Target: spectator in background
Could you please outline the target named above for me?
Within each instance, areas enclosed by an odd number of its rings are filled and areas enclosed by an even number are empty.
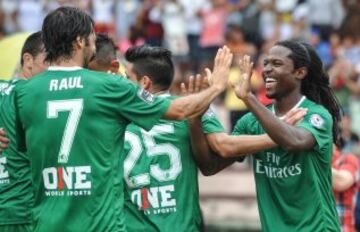
[[[17,30],[16,17],[17,2],[12,0],[4,0],[0,1],[0,7],[2,10],[5,16],[4,23],[4,28],[5,34],[9,34],[13,33]]]
[[[341,0],[307,0],[308,5],[310,14],[309,15],[309,22],[312,28],[319,30],[320,34],[322,40],[329,40],[330,34],[331,36],[332,31],[340,26],[344,16],[344,11]]]
[[[227,0],[211,0],[212,6],[208,9],[201,11],[200,15],[201,15],[203,26],[200,38],[200,45],[202,49],[202,65],[206,67],[211,65],[211,61],[215,55],[219,47],[224,44],[225,25],[228,13],[227,4]]]
[[[20,31],[27,32],[34,32],[40,30],[41,30],[42,22],[45,15],[44,14],[44,6],[42,2],[43,1],[33,0],[19,0],[21,1],[17,1],[17,22],[18,28]]]
[[[201,9],[209,7],[209,0],[178,0],[183,7],[185,15],[186,29],[187,38],[189,47],[189,52],[190,68],[193,74],[198,73],[200,63],[201,53],[201,49],[199,43],[200,36],[202,29],[202,21],[200,15]]]
[[[162,2],[160,1],[158,5],[152,9],[152,15],[158,17],[157,19],[153,18],[155,20],[161,23],[163,27],[164,31],[164,44],[171,52],[176,62],[184,58],[188,53],[189,49],[187,41],[186,32],[186,24],[184,10],[183,6],[179,2],[178,0],[170,0]]]
[[[91,3],[91,8],[93,16],[95,23],[95,31],[98,33],[106,33],[111,34],[111,37],[115,36],[114,35],[115,30],[114,23],[114,1],[112,0],[92,0]]]
[[[341,129],[342,147],[342,152],[345,153],[352,153],[359,156],[360,157],[359,149],[360,147],[360,142],[359,135],[354,132],[351,127],[352,121],[349,115],[345,114],[342,118],[341,123]]]
[[[164,34],[162,25],[159,19],[158,11],[153,11],[153,9],[158,3],[159,5],[160,0],[144,0],[142,4],[142,8],[138,16],[138,25],[143,31],[145,42],[146,43],[152,46],[162,46],[163,38],[163,34]]]
[[[116,2],[115,11],[116,32],[117,38],[121,41],[126,40],[129,36],[130,31],[132,26],[136,25],[136,15],[138,15],[140,9],[141,3],[139,0],[119,0]]]
[[[332,180],[337,209],[340,221],[341,227],[341,232],[355,232],[355,202],[358,190],[357,182],[359,177],[358,174],[360,169],[359,166],[359,160],[354,154],[350,153],[343,152],[341,147],[337,148],[335,145],[334,148],[332,163]]]

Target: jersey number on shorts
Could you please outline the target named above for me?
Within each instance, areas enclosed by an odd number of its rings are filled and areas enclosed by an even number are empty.
[[[141,144],[141,140],[140,136],[135,134],[131,132],[126,132],[125,137],[125,141],[130,144],[131,148],[124,162],[124,177],[129,187],[137,187],[150,184],[150,176],[161,182],[166,181],[175,180],[182,170],[181,157],[179,149],[173,145],[169,143],[165,143],[157,144],[154,138],[159,135],[169,134],[170,137],[174,132],[174,126],[171,124],[163,124],[161,125],[156,125],[148,132],[141,130],[142,137],[144,142],[145,148],[143,148]],[[165,170],[160,168],[160,164],[151,164],[149,173],[138,174],[133,176],[130,176],[131,173],[144,149],[146,150],[145,154],[149,157],[153,157],[163,155],[168,157],[170,162],[169,168]]]
[[[47,106],[47,118],[52,119],[58,118],[58,112],[69,112],[69,114],[62,139],[61,145],[58,156],[58,163],[67,163],[73,142],[74,136],[77,129],[77,126],[82,113],[83,105],[83,99],[73,99],[69,100],[64,100],[48,101]]]

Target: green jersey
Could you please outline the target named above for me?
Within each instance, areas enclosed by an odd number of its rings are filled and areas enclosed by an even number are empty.
[[[125,209],[126,227],[129,232],[166,232],[170,231],[185,232],[195,232],[200,231],[202,220],[199,203],[199,195],[197,174],[197,167],[193,158],[187,121],[179,121],[159,120],[155,126],[148,132],[134,124],[130,124],[126,130],[125,143],[124,150],[126,155],[124,157],[123,168],[125,183]],[[224,130],[222,126],[215,116],[211,113],[207,113],[203,118],[203,128],[206,133],[224,132]]]
[[[88,231],[123,231],[121,214],[123,209],[123,193],[121,186],[122,179],[119,173],[120,157],[122,153],[126,126],[131,122],[136,123],[144,128],[149,130],[167,110],[170,103],[168,100],[156,98],[147,92],[137,87],[126,79],[109,74],[96,72],[76,67],[50,67],[48,70],[31,79],[15,90],[15,101],[16,107],[19,148],[27,151],[32,167],[32,178],[34,190],[34,198],[33,221],[34,231]]]
[[[295,152],[288,152],[279,147],[267,150],[254,154],[253,167],[255,178],[259,212],[263,231],[272,231],[276,232],[289,231],[307,232],[326,231],[340,231],[339,225],[332,188],[331,175],[332,146],[333,142],[332,135],[332,120],[331,116],[325,108],[309,100],[304,97],[299,105],[304,108],[308,108],[308,112],[302,121],[295,125],[310,132],[314,137],[316,141],[315,147],[309,151]],[[248,134],[257,135],[266,133],[255,117],[251,114],[247,114],[237,122],[233,134]]]
[[[31,213],[30,213],[33,196],[31,184],[30,165],[28,158],[25,154],[17,150],[15,131],[15,117],[14,96],[14,89],[16,85],[21,85],[22,80],[12,80],[14,81],[2,82],[0,84],[0,113],[0,127],[3,127],[7,133],[7,136],[10,140],[9,147],[1,153],[0,158],[0,225],[8,224],[9,225],[29,223],[31,222]]]

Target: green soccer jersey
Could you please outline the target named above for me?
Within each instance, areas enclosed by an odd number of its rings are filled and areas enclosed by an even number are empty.
[[[332,190],[331,175],[332,143],[332,120],[331,116],[325,108],[303,97],[300,107],[307,108],[308,112],[302,121],[295,125],[310,132],[314,137],[317,143],[315,147],[309,151],[297,152],[288,152],[278,147],[254,154],[253,167],[255,178],[259,212],[263,231],[286,232],[290,231],[307,232],[340,231],[338,219]],[[266,133],[255,117],[250,113],[239,120],[234,130],[233,134],[248,134],[257,135]]]
[[[133,124],[129,125],[126,130],[125,143],[124,150],[126,155],[124,157],[123,168],[125,183],[125,224],[129,232],[166,232],[170,231],[183,232],[195,232],[200,231],[202,220],[199,203],[199,195],[197,174],[197,167],[192,155],[188,126],[187,121],[179,121],[159,120],[155,126],[148,132]],[[206,133],[224,132],[224,129],[214,114],[209,111],[203,118],[203,128]]]
[[[48,70],[31,79],[15,90],[15,99],[19,148],[26,150],[31,163],[34,193],[33,225],[35,231],[61,231],[82,232],[123,231],[122,219],[120,215],[123,209],[123,192],[121,185],[122,179],[118,173],[123,146],[126,127],[131,121],[149,130],[167,110],[170,103],[168,100],[156,98],[147,92],[140,89],[126,79],[109,74],[96,72],[76,67],[50,67]]]
[[[3,127],[7,133],[7,136],[11,141],[8,148],[1,153],[0,158],[0,225],[9,225],[29,223],[31,222],[31,215],[30,213],[33,196],[31,185],[30,164],[27,156],[23,153],[18,151],[17,148],[15,134],[15,118],[14,95],[14,91],[15,86],[21,85],[22,80],[12,80],[14,81],[0,82],[0,127]]]

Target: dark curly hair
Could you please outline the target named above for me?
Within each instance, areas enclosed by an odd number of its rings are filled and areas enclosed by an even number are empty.
[[[60,7],[55,10],[51,12],[45,17],[42,28],[42,32],[44,45],[47,53],[46,61],[52,62],[61,59],[70,59],[73,54],[74,49],[73,46],[73,42],[76,41],[77,37],[85,38],[87,43],[88,43],[87,37],[94,31],[94,21],[89,15],[77,8],[71,7]]]
[[[171,59],[171,52],[165,48],[148,46],[149,45],[144,45],[140,46],[136,46],[131,48],[126,51],[125,57],[127,61],[133,63],[133,67],[134,71],[138,78],[140,78],[145,75],[149,77],[154,83],[163,88],[160,90],[165,90],[169,88],[172,82],[174,75],[174,65]]]

